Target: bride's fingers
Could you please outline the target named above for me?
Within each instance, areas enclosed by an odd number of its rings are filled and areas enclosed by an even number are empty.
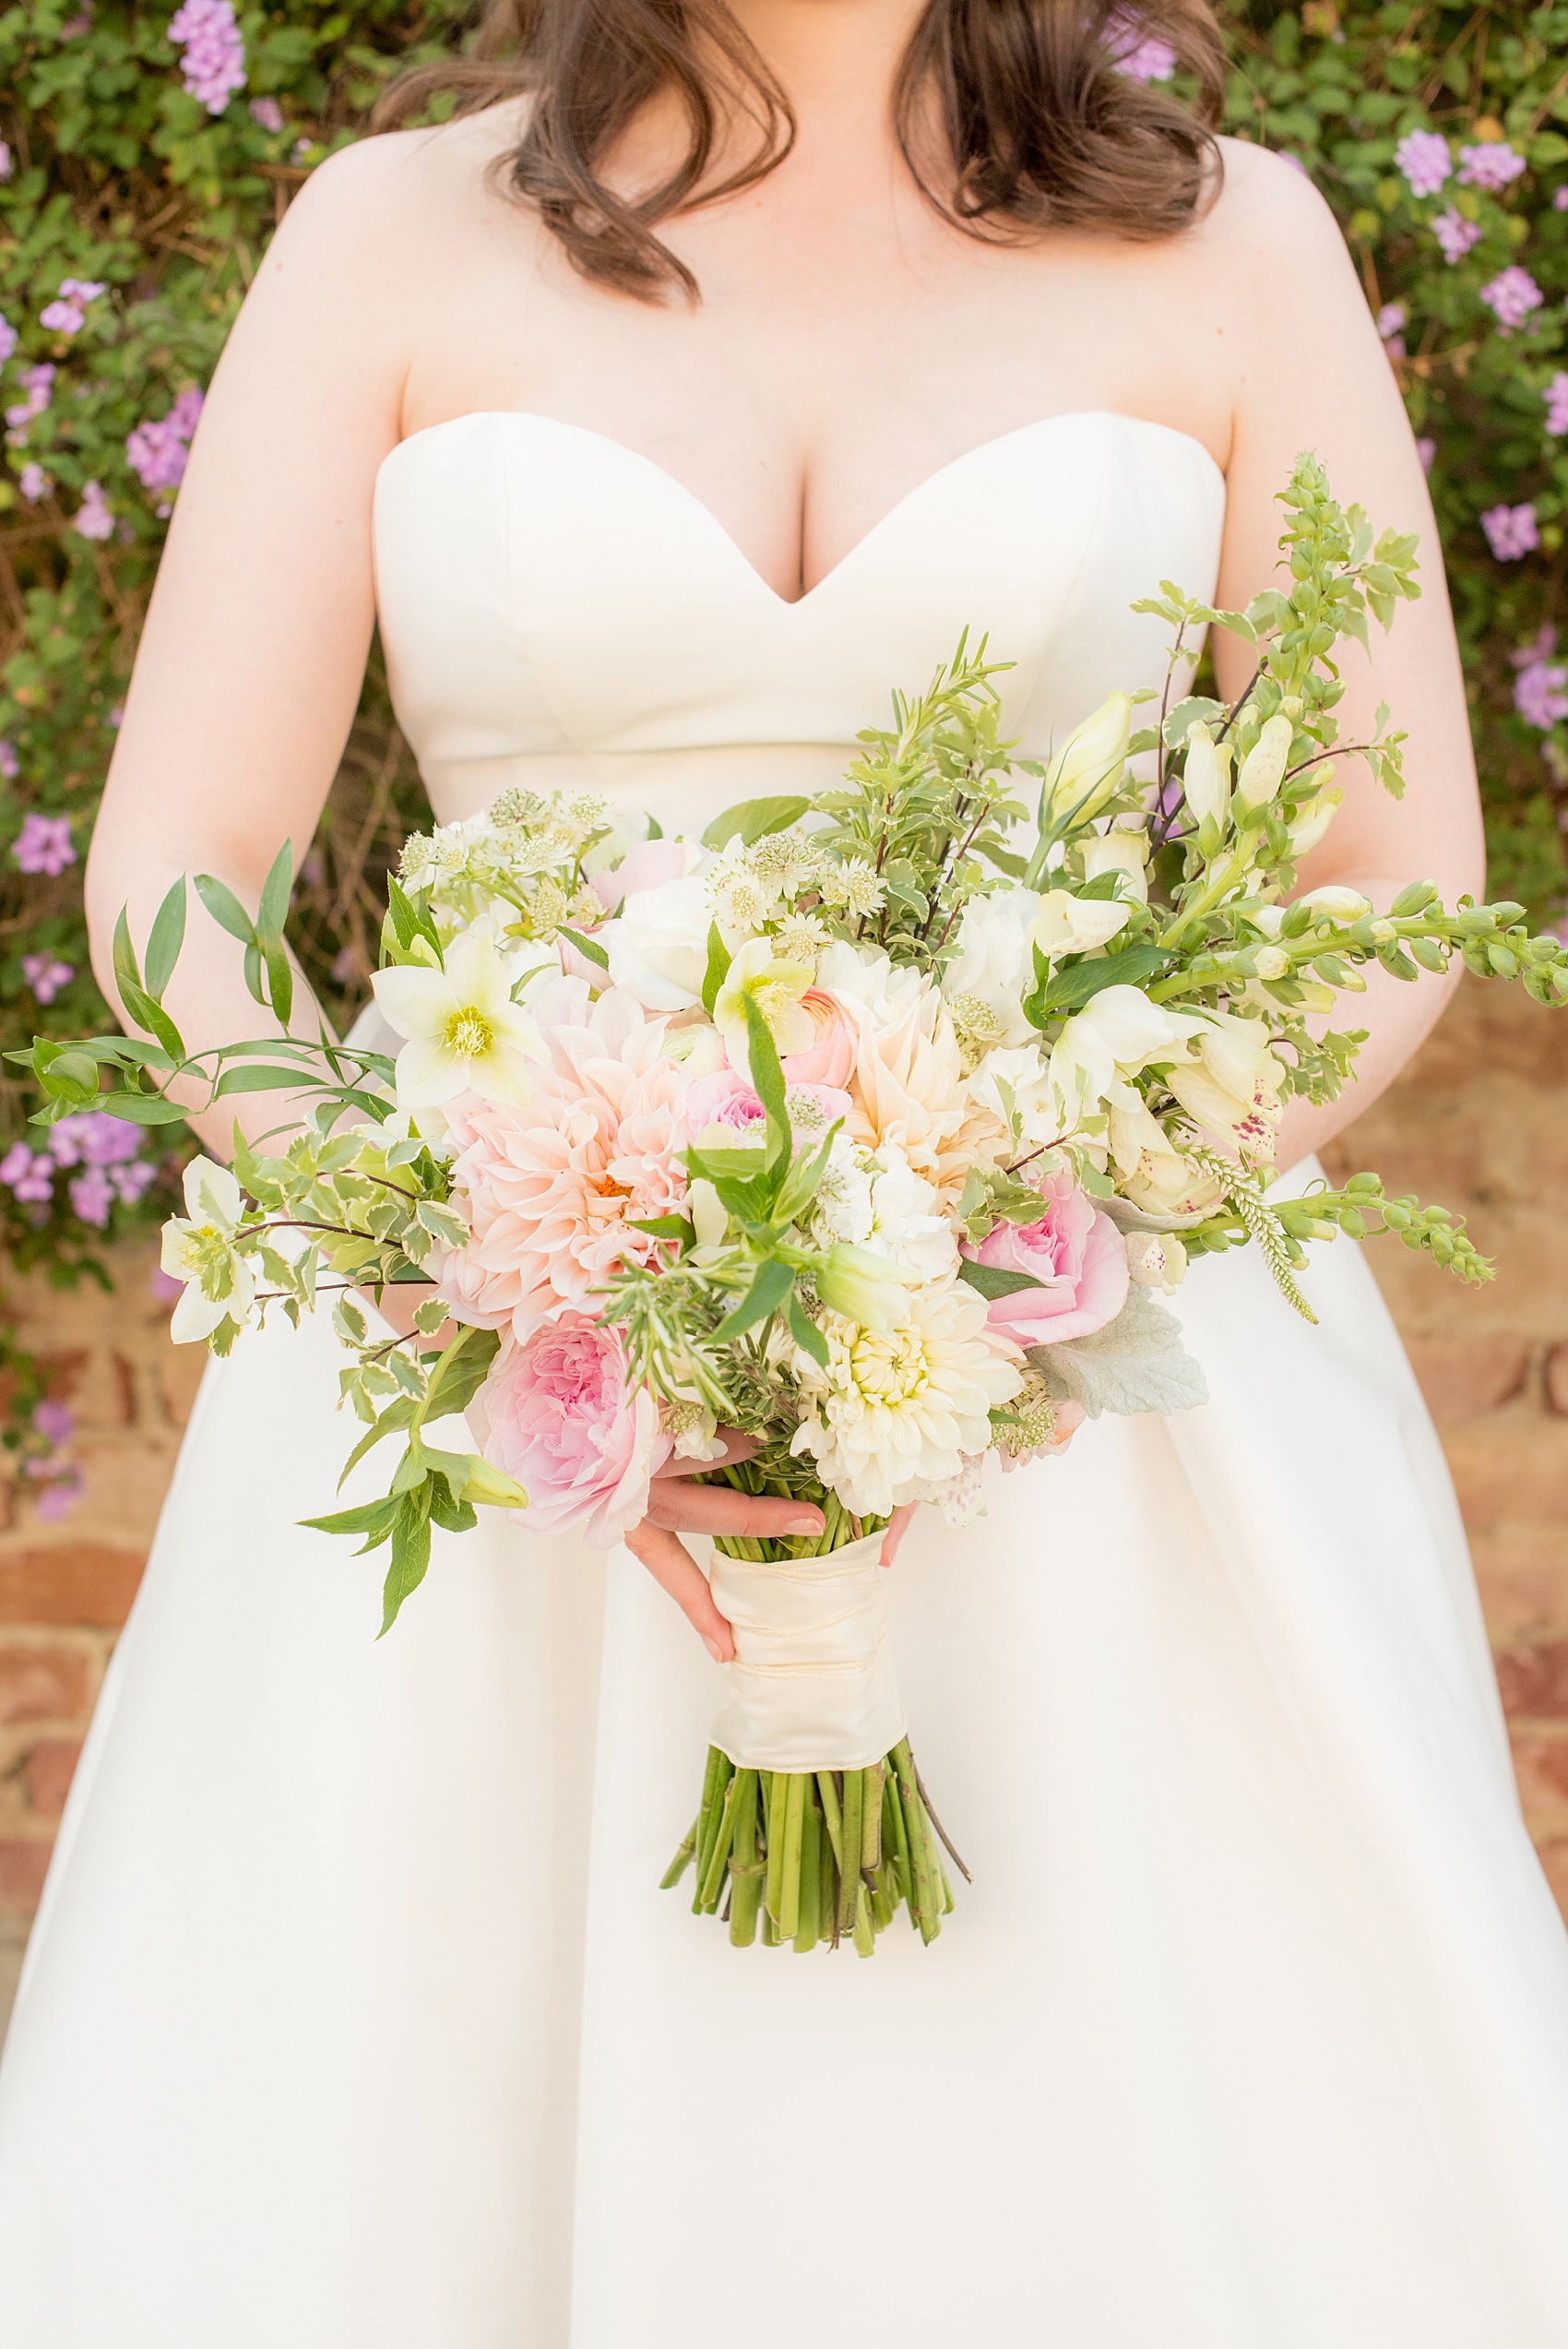
[[[824,1522],[821,1511],[807,1503],[787,1497],[750,1496],[727,1486],[694,1485],[678,1479],[650,1485],[647,1519],[659,1527],[713,1533],[742,1533],[759,1536],[821,1533]]]
[[[749,1458],[758,1449],[754,1438],[731,1429],[719,1430],[724,1438],[725,1449],[722,1457],[710,1461],[681,1458],[673,1455],[655,1473],[656,1479],[671,1479],[689,1477]]]
[[[717,1663],[732,1661],[735,1651],[731,1627],[715,1605],[707,1578],[674,1533],[646,1520],[626,1536],[626,1545],[685,1614]]]
[[[899,1546],[918,1504],[906,1504],[895,1509],[885,1531],[879,1563],[885,1567],[890,1567],[894,1562]]]

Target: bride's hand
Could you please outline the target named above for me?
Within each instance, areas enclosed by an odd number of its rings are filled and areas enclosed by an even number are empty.
[[[751,1496],[723,1485],[693,1485],[689,1480],[709,1468],[745,1459],[756,1449],[754,1439],[726,1429],[723,1461],[671,1459],[652,1479],[647,1514],[626,1538],[626,1544],[683,1610],[716,1663],[731,1662],[736,1652],[730,1625],[714,1604],[707,1580],[679,1537],[681,1532],[770,1537],[820,1533],[824,1521],[820,1509],[796,1498]]]
[[[688,1480],[720,1462],[671,1460],[652,1478],[648,1513],[626,1538],[626,1544],[683,1610],[717,1663],[732,1661],[735,1651],[731,1628],[715,1605],[707,1579],[678,1536],[681,1531],[768,1537],[821,1532],[824,1519],[816,1507],[792,1498],[750,1496],[725,1486],[692,1485]],[[885,1532],[880,1564],[891,1566],[914,1509],[912,1505],[896,1509]],[[726,1430],[724,1462],[744,1460],[756,1449],[752,1438]]]

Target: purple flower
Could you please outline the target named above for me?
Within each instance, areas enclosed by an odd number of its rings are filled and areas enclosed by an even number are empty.
[[[284,122],[280,108],[275,98],[264,97],[252,101],[248,110],[253,119],[267,132],[277,135],[284,129]]]
[[[21,379],[27,397],[23,402],[12,405],[5,411],[7,425],[22,430],[50,405],[51,391],[58,369],[52,364],[41,364],[24,371]]]
[[[84,1480],[80,1471],[73,1464],[65,1464],[63,1473],[53,1473],[53,1479],[36,1499],[33,1509],[34,1518],[41,1522],[57,1521],[68,1512],[84,1489]]]
[[[18,1142],[0,1161],[0,1182],[11,1189],[16,1198],[23,1202],[38,1204],[49,1202],[53,1196],[53,1162],[47,1152],[32,1153],[25,1144]]]
[[[81,1221],[101,1229],[107,1225],[115,1197],[114,1188],[108,1174],[102,1169],[91,1168],[71,1180],[67,1187],[73,1210]]]
[[[20,832],[12,848],[12,856],[18,868],[26,873],[56,876],[77,861],[68,817],[50,817],[35,811],[26,815]]]
[[[31,1415],[31,1426],[53,1446],[57,1447],[68,1441],[75,1430],[74,1414],[65,1404],[56,1400],[45,1399],[36,1405]]]
[[[1176,70],[1177,59],[1175,49],[1162,38],[1147,33],[1136,15],[1125,9],[1118,9],[1107,22],[1105,39],[1119,70],[1129,78],[1145,84],[1170,79]]]
[[[1406,135],[1396,148],[1394,161],[1414,197],[1420,197],[1435,194],[1443,186],[1453,168],[1448,142],[1444,136],[1431,130],[1415,129]]]
[[[1541,291],[1528,272],[1517,265],[1510,265],[1480,290],[1480,298],[1492,310],[1498,320],[1500,332],[1507,336],[1544,303]]]
[[[19,770],[19,761],[13,745],[7,740],[0,737],[0,779],[9,781],[15,780]]]
[[[44,307],[40,316],[40,322],[47,330],[71,335],[78,332],[85,322],[85,306],[107,290],[104,283],[66,278],[61,283],[58,298]]]
[[[1526,160],[1516,153],[1507,142],[1499,141],[1461,147],[1458,175],[1459,184],[1472,185],[1493,192],[1500,191],[1526,170]]]
[[[0,183],[9,180],[14,171],[14,161],[8,145],[4,139],[0,139]]]
[[[95,481],[89,481],[83,487],[81,504],[76,516],[72,518],[71,527],[86,539],[98,542],[105,541],[113,535],[114,527],[113,516],[100,484]]]
[[[1481,515],[1481,523],[1493,554],[1498,560],[1515,560],[1536,549],[1539,543],[1535,508],[1531,502],[1513,507],[1502,503]]]
[[[233,91],[243,87],[246,79],[244,45],[231,0],[185,0],[168,26],[167,38],[182,51],[184,88],[215,115],[224,111]]]
[[[58,1120],[51,1130],[50,1149],[58,1166],[67,1167],[80,1163],[99,1167],[125,1168],[135,1162],[138,1171],[145,1165],[148,1180],[156,1170],[149,1162],[139,1161],[140,1128],[104,1111],[76,1112]]]
[[[0,364],[4,364],[12,355],[17,346],[18,333],[0,312]]]
[[[1380,335],[1385,341],[1400,333],[1407,322],[1407,314],[1404,304],[1397,303],[1387,303],[1383,305],[1377,315],[1376,324]]]
[[[1436,443],[1433,437],[1422,435],[1416,440],[1416,449],[1424,473],[1430,473],[1436,453]]]
[[[1456,264],[1480,239],[1482,232],[1479,224],[1467,221],[1452,207],[1432,220],[1431,224],[1447,262],[1451,265]]]
[[[22,956],[20,969],[37,1002],[42,1006],[50,1004],[75,975],[74,967],[45,953]]]
[[[180,485],[186,467],[189,443],[203,408],[203,393],[193,388],[182,393],[163,419],[147,420],[132,430],[126,440],[126,458],[145,488],[152,491],[173,490]]]
[[[50,482],[42,468],[34,461],[30,461],[22,467],[18,484],[22,497],[30,503],[38,503],[46,493]]]
[[[1534,644],[1516,652],[1511,657],[1518,673],[1514,692],[1515,709],[1529,723],[1546,732],[1568,714],[1568,663],[1551,662],[1550,656],[1556,650],[1556,630],[1549,626],[1542,627]]]
[[[1553,209],[1558,211],[1568,210],[1568,183],[1555,189],[1552,200]]]
[[[1544,425],[1545,432],[1551,436],[1568,433],[1568,372],[1558,370],[1546,386],[1545,398],[1547,410]]]

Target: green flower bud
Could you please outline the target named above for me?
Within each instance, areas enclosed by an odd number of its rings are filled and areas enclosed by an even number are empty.
[[[1124,692],[1111,692],[1095,713],[1075,729],[1047,768],[1043,784],[1041,832],[1057,837],[1072,826],[1086,824],[1102,810],[1121,787],[1129,738],[1132,698]]]
[[[815,1273],[817,1292],[825,1306],[863,1328],[885,1333],[906,1318],[907,1286],[890,1261],[853,1244],[836,1243]]]

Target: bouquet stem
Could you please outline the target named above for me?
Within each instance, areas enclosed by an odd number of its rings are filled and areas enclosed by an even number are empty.
[[[663,1889],[673,1889],[695,1860],[694,1914],[727,1914],[731,1944],[750,1947],[760,1932],[764,1946],[791,1945],[798,1953],[849,1939],[862,1957],[873,1954],[875,1938],[907,1905],[912,1926],[928,1945],[955,1904],[938,1838],[907,1739],[899,1742],[882,1763],[859,1771],[788,1773],[739,1769],[717,1747],[709,1747],[701,1809],[662,1879]]]

